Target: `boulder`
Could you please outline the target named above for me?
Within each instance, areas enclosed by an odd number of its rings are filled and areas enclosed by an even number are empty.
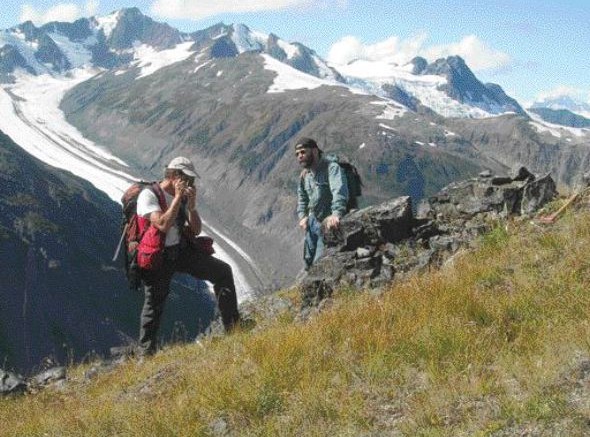
[[[5,395],[12,394],[21,393],[27,390],[27,385],[24,379],[20,376],[16,374],[9,372],[0,369],[0,396]]]
[[[515,181],[531,181],[535,180],[535,175],[530,172],[526,167],[520,166],[514,169],[512,173],[512,180]]]
[[[555,198],[557,192],[555,183],[549,174],[544,177],[528,183],[523,188],[520,209],[520,215],[528,215],[533,213],[539,209],[548,202]]]
[[[453,183],[444,188],[438,193],[429,199],[429,208],[422,208],[429,211],[428,216],[432,218],[438,218],[451,219],[461,217],[469,219],[477,215],[487,213],[497,213],[503,215],[514,215],[531,214],[556,196],[556,185],[549,174],[537,180],[526,168],[522,167],[515,172],[514,177],[482,176],[472,179]]]
[[[32,377],[30,381],[31,385],[38,387],[43,387],[66,379],[66,368],[61,366],[48,369]]]
[[[379,205],[368,207],[354,212],[344,217],[338,230],[326,232],[324,240],[327,248],[334,248],[338,251],[354,251],[358,248],[377,245],[388,242],[396,242],[408,238],[411,234],[411,229],[414,224],[410,197],[406,196],[394,199]]]
[[[383,261],[383,251],[386,244],[400,242],[410,237],[416,222],[412,213],[411,199],[405,196],[374,206],[368,207],[350,214],[342,219],[338,230],[327,231],[325,235],[326,255],[311,267],[301,283],[303,306],[317,305],[322,299],[330,296],[335,288],[342,286],[351,286],[358,289],[371,285],[375,285],[394,278],[391,264]]]

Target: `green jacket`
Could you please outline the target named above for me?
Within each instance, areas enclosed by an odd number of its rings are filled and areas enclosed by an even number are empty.
[[[322,221],[327,217],[331,215],[342,217],[346,212],[346,207],[349,195],[345,173],[337,162],[329,161],[324,158],[321,158],[315,173],[310,170],[304,170],[300,179],[297,192],[298,196],[297,211],[299,219],[303,218],[310,215],[314,215],[318,221]]]

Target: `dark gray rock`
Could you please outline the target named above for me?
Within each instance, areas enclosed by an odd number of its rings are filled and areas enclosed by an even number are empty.
[[[327,247],[326,256],[310,268],[307,275],[301,282],[303,306],[316,305],[323,299],[330,296],[335,288],[342,286],[350,286],[357,288],[378,284],[393,277],[394,271],[391,263],[382,261],[388,259],[390,244],[405,240],[411,236],[415,221],[413,217],[410,198],[406,196],[394,199],[379,205],[366,208],[352,213],[343,219],[338,230],[326,233],[325,242]]]
[[[549,174],[541,178],[527,183],[523,188],[522,193],[520,215],[526,215],[531,214],[553,199],[554,199],[557,193],[555,183]]]
[[[35,71],[28,65],[26,60],[18,50],[17,48],[11,45],[7,44],[0,48],[0,77],[14,72],[18,68],[26,69],[29,74],[35,74]]]
[[[109,48],[116,50],[123,50],[131,48],[136,41],[149,45],[161,50],[170,48],[181,42],[182,38],[180,32],[166,24],[156,22],[150,18],[142,14],[138,8],[131,8],[121,9],[117,24],[113,29],[108,39]]]
[[[428,66],[428,62],[425,58],[417,56],[413,58],[409,63],[413,64],[412,74],[417,75],[421,74],[427,67]]]
[[[399,103],[400,103],[413,111],[417,111],[420,101],[408,93],[397,85],[387,84],[382,85],[382,89],[386,94],[386,96]]]
[[[66,379],[66,367],[55,367],[44,371],[38,374],[31,378],[31,384],[37,386],[46,386],[49,384]]]
[[[405,196],[384,203],[357,211],[345,217],[338,230],[326,233],[325,241],[327,248],[336,248],[340,251],[353,251],[360,247],[375,246],[383,243],[400,241],[409,237],[414,223],[410,197]]]
[[[20,376],[16,374],[2,370],[0,368],[0,396],[12,394],[17,394],[26,391],[27,385],[24,379]]]
[[[484,213],[495,212],[501,214],[530,214],[555,197],[556,193],[555,183],[549,174],[535,181],[535,176],[522,166],[514,173],[513,177],[497,176],[492,177],[486,176],[450,184],[430,199],[430,217],[433,218],[440,214],[444,217],[462,217],[471,218],[475,215]]]
[[[375,251],[370,248],[358,248],[356,251],[356,255],[357,259],[369,258],[374,252]]]
[[[535,175],[530,172],[526,167],[520,166],[513,170],[512,179],[514,181],[530,181],[535,179]]]
[[[71,68],[71,65],[66,56],[60,49],[53,39],[47,35],[43,35],[39,38],[38,45],[38,49],[35,53],[35,56],[38,61],[45,64],[51,64],[56,71],[61,72],[65,71]]]
[[[507,184],[513,181],[512,177],[502,176],[500,177],[493,177],[491,181],[492,183],[492,185],[498,186]]]

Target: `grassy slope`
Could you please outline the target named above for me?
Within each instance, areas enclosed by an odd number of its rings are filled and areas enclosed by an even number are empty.
[[[36,436],[105,435],[156,435],[160,436],[211,435],[224,430],[232,435],[421,435],[428,436],[449,435],[588,435],[590,414],[588,378],[583,368],[590,354],[590,294],[588,290],[590,278],[590,213],[584,211],[568,215],[545,231],[526,222],[502,225],[483,239],[479,250],[460,257],[443,269],[414,277],[379,295],[340,292],[332,307],[306,323],[294,323],[288,312],[258,332],[240,333],[221,339],[170,348],[143,363],[132,360],[90,381],[83,381],[84,366],[71,369],[67,387],[18,398],[0,399],[1,435]]]

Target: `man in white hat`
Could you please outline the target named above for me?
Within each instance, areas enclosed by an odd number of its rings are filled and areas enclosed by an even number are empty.
[[[191,244],[192,238],[186,236],[183,229],[188,227],[192,236],[200,235],[202,224],[196,208],[196,190],[194,186],[195,178],[199,177],[191,161],[184,157],[177,157],[172,160],[165,169],[165,178],[159,183],[165,202],[165,208],[161,208],[160,201],[157,193],[150,189],[143,189],[137,200],[137,215],[149,220],[150,225],[165,233],[164,260],[162,266],[153,270],[142,270],[142,277],[144,285],[145,298],[141,316],[139,344],[143,354],[153,354],[156,350],[159,325],[173,274],[177,272],[187,273],[198,279],[212,281],[225,329],[229,332],[240,320],[232,269],[230,265],[212,256],[210,252]]]

